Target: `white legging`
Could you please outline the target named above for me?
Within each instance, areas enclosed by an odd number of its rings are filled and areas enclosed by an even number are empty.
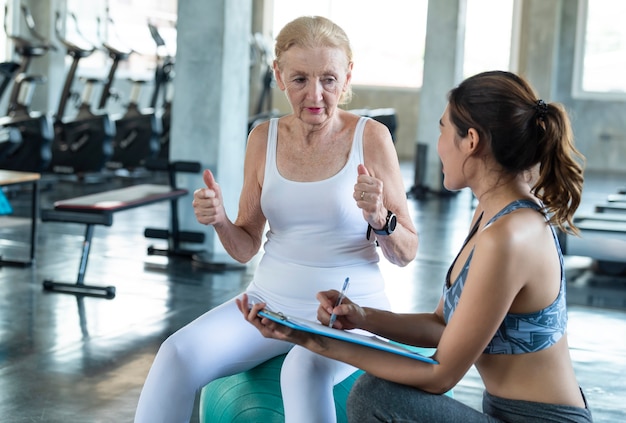
[[[281,341],[265,338],[243,318],[233,299],[205,313],[172,335],[161,345],[150,370],[141,393],[135,417],[135,423],[187,423],[191,418],[196,393],[208,383],[218,378],[248,370],[273,357],[289,351],[281,370],[281,383],[286,422],[307,423],[336,422],[333,392],[333,386],[348,377],[355,369],[351,366],[320,356],[300,347]]]

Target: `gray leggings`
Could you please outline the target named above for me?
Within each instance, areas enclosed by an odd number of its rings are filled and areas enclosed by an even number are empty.
[[[405,423],[409,422],[440,423],[458,422],[469,423],[479,422],[498,423],[537,423],[542,422],[565,423],[591,423],[592,417],[589,408],[585,408],[506,399],[490,395],[485,391],[483,398],[483,413],[447,396],[431,394],[417,389],[380,379],[366,373],[357,379],[349,395],[347,405],[348,421],[357,423],[384,422]]]

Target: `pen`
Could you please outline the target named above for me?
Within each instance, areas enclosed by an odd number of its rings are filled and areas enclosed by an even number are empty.
[[[344,281],[342,289],[339,296],[336,301],[335,308],[340,305],[342,301],[345,296],[349,283],[349,277],[347,277]],[[332,328],[337,318],[337,315],[333,312],[330,317],[329,326],[330,327]]]

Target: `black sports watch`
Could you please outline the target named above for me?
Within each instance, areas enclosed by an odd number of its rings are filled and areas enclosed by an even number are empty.
[[[397,218],[395,214],[388,209],[388,212],[385,224],[382,229],[375,229],[370,225],[368,223],[367,237],[368,241],[370,239],[370,235],[371,231],[378,235],[386,236],[391,235],[394,231],[397,225]]]

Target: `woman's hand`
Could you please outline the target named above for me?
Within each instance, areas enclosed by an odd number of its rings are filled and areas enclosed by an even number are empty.
[[[335,307],[340,294],[337,290],[321,291],[317,294],[317,298],[320,303],[317,314],[318,319],[322,324],[329,325],[331,314],[335,313],[337,318],[333,327],[346,330],[351,329],[360,328],[365,324],[366,318],[364,309],[357,304],[352,302],[349,298],[344,297],[339,305]]]
[[[241,298],[236,298],[236,303],[239,309],[246,320],[258,329],[261,334],[267,338],[271,338],[289,342],[301,345],[305,343],[309,336],[306,332],[298,331],[264,317],[261,317],[257,314],[266,307],[266,303],[259,303],[249,304],[247,294],[244,293]]]
[[[370,175],[367,169],[363,164],[359,164],[357,171],[358,175],[357,182],[354,186],[354,190],[353,197],[356,201],[357,206],[361,209],[365,220],[374,228],[382,228],[385,224],[387,216],[387,210],[383,202],[383,181]]]
[[[194,198],[192,204],[196,218],[198,222],[207,225],[214,225],[218,224],[226,219],[221,190],[211,171],[206,169],[203,174],[203,178],[207,188],[200,188],[194,191]]]

